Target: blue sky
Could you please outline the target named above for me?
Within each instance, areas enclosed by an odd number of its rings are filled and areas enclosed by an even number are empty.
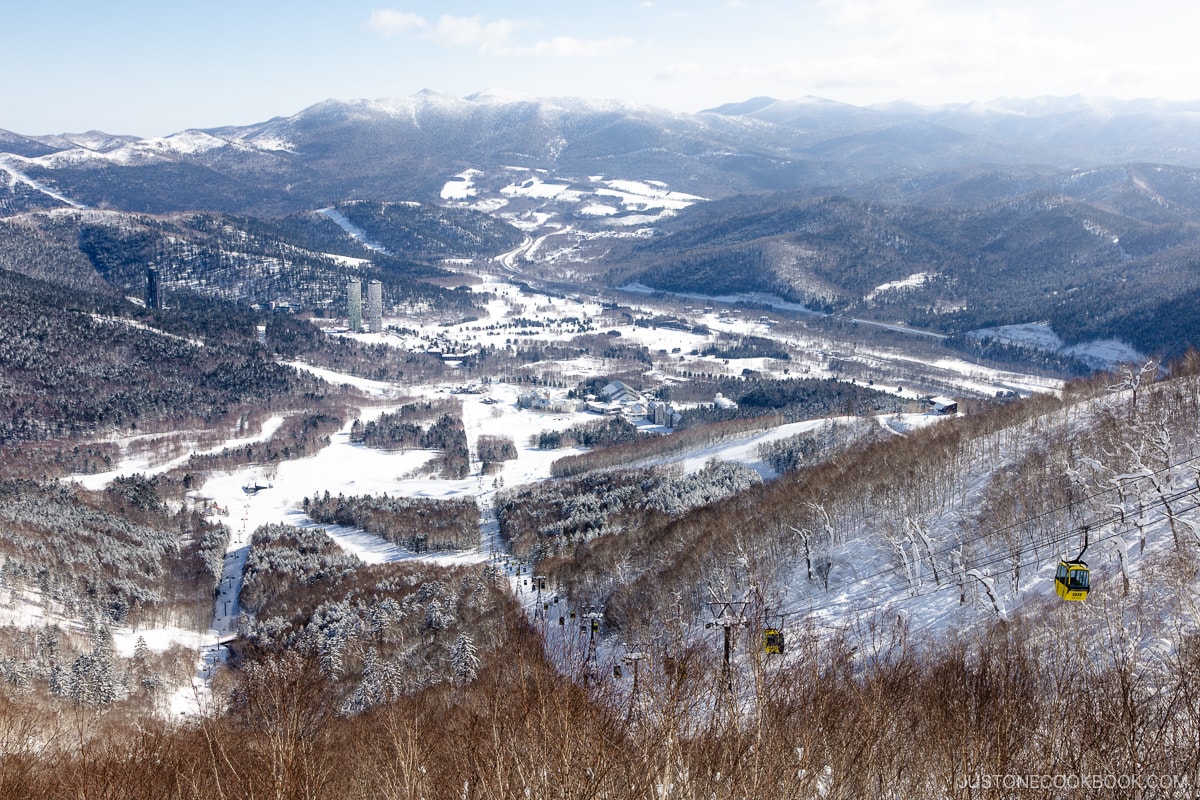
[[[600,4],[526,0],[518,2],[402,2],[346,0],[211,0],[201,3],[69,0],[45,4],[9,2],[1,11],[0,127],[28,135],[99,130],[155,137],[184,129],[250,123],[292,113],[325,99],[405,97],[426,87],[462,96],[491,88],[532,96],[579,95],[691,111],[761,95],[790,99],[813,95],[860,105],[902,99],[926,104],[1068,94],[1200,100],[1200,50],[1189,40],[1200,26],[1200,4],[1171,0],[1004,0],[608,0]]]

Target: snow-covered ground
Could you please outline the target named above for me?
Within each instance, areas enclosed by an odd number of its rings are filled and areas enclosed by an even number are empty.
[[[562,182],[546,182],[537,177],[532,177],[520,183],[509,184],[501,190],[501,194],[512,197],[521,197],[543,199],[555,199],[573,202],[577,202],[582,199],[583,193],[571,190],[571,184]]]
[[[0,155],[0,169],[9,174],[13,183],[21,183],[58,201],[77,209],[84,209],[86,206],[71,199],[49,187],[29,177],[23,170],[19,164],[18,158],[8,154]],[[34,162],[28,159],[20,159],[23,161]]]
[[[368,249],[385,254],[389,253],[386,248],[375,242],[361,229],[356,226],[343,214],[335,208],[329,207],[317,211],[338,225],[350,236]]]
[[[1125,342],[1111,339],[1087,342],[1069,346],[1045,323],[1029,323],[970,331],[968,335],[981,340],[985,339],[1073,357],[1096,369],[1110,369],[1122,363],[1143,363],[1147,358]]]
[[[150,448],[136,448],[139,455],[131,456],[125,455],[139,443],[165,438],[157,434],[121,437],[110,440],[117,443],[124,457],[113,469],[102,473],[72,476],[72,480],[90,490],[101,490],[117,477],[139,473],[148,477],[164,473],[183,465],[194,455],[216,454],[227,448],[242,446],[268,440],[279,428],[286,417],[275,415],[266,421],[258,432],[244,436],[233,436],[207,448],[190,449],[184,454],[165,460],[154,459],[147,453]]]
[[[498,174],[490,175],[479,169],[469,168],[449,178],[442,186],[440,196],[447,204],[495,213],[510,207],[502,216],[517,227],[529,230],[535,213],[539,228],[554,218],[566,215],[580,215],[597,221],[600,231],[611,225],[622,227],[650,225],[706,198],[672,190],[662,181],[613,179],[600,175],[581,176],[574,178],[548,178],[543,170],[511,165]]]
[[[476,196],[477,192],[473,184],[474,176],[482,174],[478,170],[468,169],[452,178],[445,183],[441,192],[442,200],[463,201]]]
[[[746,368],[770,377],[802,377],[819,378],[840,377],[831,364],[851,362],[868,367],[878,389],[916,398],[915,392],[895,388],[912,380],[888,375],[935,374],[942,393],[955,391],[990,397],[1004,390],[1024,394],[1059,391],[1062,381],[981,366],[948,354],[931,363],[897,350],[884,351],[859,344],[848,350],[844,344],[813,333],[785,333],[775,328],[776,320],[743,309],[697,309],[688,313],[690,323],[706,333],[653,324],[638,324],[625,317],[607,315],[599,302],[582,298],[551,297],[524,290],[501,279],[489,279],[473,287],[491,298],[480,318],[456,324],[428,325],[419,316],[391,318],[387,323],[418,331],[417,336],[401,338],[379,334],[359,334],[360,339],[406,348],[464,352],[484,346],[502,349],[510,344],[568,341],[581,333],[614,333],[618,342],[643,345],[659,358],[653,371],[665,381],[674,380],[684,371],[737,376]],[[692,353],[715,343],[719,334],[768,337],[786,345],[791,352],[791,361],[771,363],[763,359],[726,359]],[[589,356],[556,365],[564,376],[596,375],[597,360]],[[754,301],[761,304],[770,299],[765,296],[718,298],[695,296],[708,302]],[[804,309],[775,297],[777,310],[791,312]],[[651,320],[654,311],[639,308],[633,300],[633,316]],[[540,240],[527,241],[524,248],[536,247]],[[628,286],[634,299],[643,292]],[[513,320],[526,320],[532,324],[516,325]],[[516,250],[505,263],[514,263]]]
[[[678,211],[696,203],[706,201],[704,197],[669,190],[665,183],[657,181],[606,180],[602,181],[604,187],[595,192],[598,197],[615,199],[627,210],[656,210],[672,212]]]
[[[496,546],[495,520],[489,502],[499,487],[513,487],[549,479],[554,461],[576,450],[540,450],[531,444],[539,434],[601,419],[587,412],[549,413],[520,409],[517,399],[529,384],[494,381],[463,392],[467,378],[419,388],[363,379],[296,362],[291,365],[311,372],[332,383],[353,385],[369,399],[359,414],[365,422],[408,401],[412,396],[454,397],[459,401],[472,455],[481,435],[512,438],[519,456],[502,464],[497,472],[482,476],[476,462],[469,477],[451,481],[430,474],[431,451],[379,451],[350,442],[350,419],[322,450],[310,457],[266,466],[251,466],[212,475],[199,490],[206,500],[226,509],[232,534],[210,628],[199,633],[170,630],[117,631],[118,650],[125,653],[141,635],[153,650],[176,641],[199,649],[196,682],[178,691],[171,701],[173,713],[198,711],[206,701],[207,682],[223,655],[219,643],[234,636],[240,611],[236,602],[252,532],[269,522],[311,527],[314,523],[301,511],[304,498],[324,493],[354,495],[384,494],[431,498],[475,497],[482,510],[479,546],[467,552],[416,554],[358,529],[321,525],[339,546],[370,564],[418,558],[446,565],[487,560]],[[417,332],[403,337],[387,333],[339,334],[396,347],[460,352],[485,346],[503,348],[514,342],[565,342],[585,332],[610,334],[616,342],[644,345],[659,356],[647,376],[666,382],[677,380],[682,369],[737,375],[745,368],[780,377],[779,368],[808,377],[828,377],[832,343],[798,334],[780,335],[760,316],[704,309],[691,314],[701,330],[635,324],[629,317],[611,317],[596,300],[542,296],[498,279],[474,287],[490,296],[484,315],[455,325],[432,324],[415,317],[386,320]],[[670,458],[688,472],[700,470],[713,459],[743,463],[768,480],[776,475],[759,457],[760,444],[817,428],[823,420],[811,420],[729,438]],[[991,394],[998,386],[1028,392],[1056,390],[1058,382],[983,368],[949,357],[928,368],[965,389]],[[792,360],[706,358],[694,354],[721,334],[768,335],[787,344],[796,355]],[[123,473],[155,474],[183,464],[192,451],[156,463],[148,457],[135,436],[118,442],[126,457],[109,473],[76,477],[77,482],[95,490]],[[605,360],[589,354],[572,360],[537,364],[537,370],[557,370],[566,379],[605,374]],[[900,356],[857,347],[851,353],[837,352],[835,358],[860,361],[885,374],[889,368],[914,369]],[[277,415],[252,436],[232,431],[228,440],[195,452],[211,452],[269,438],[284,421]],[[927,414],[894,414],[879,418],[880,425],[897,435],[940,418]],[[857,595],[830,601],[830,609],[862,602]],[[895,386],[894,392],[915,397],[914,392]],[[514,590],[522,585],[513,574]]]
[[[472,448],[480,435],[511,436],[518,449],[518,459],[505,462],[498,473],[450,481],[425,474],[425,466],[437,453],[419,450],[387,452],[350,443],[348,423],[325,448],[310,458],[283,462],[268,468],[252,466],[213,475],[201,488],[204,497],[229,511],[227,523],[233,531],[209,631],[189,632],[172,629],[115,632],[119,652],[130,652],[139,635],[155,650],[176,642],[199,649],[196,681],[173,695],[170,706],[175,714],[198,712],[207,698],[206,682],[223,656],[218,644],[235,636],[239,611],[237,600],[251,535],[257,527],[272,523],[306,526],[315,525],[302,511],[303,499],[325,493],[353,495],[386,494],[431,498],[475,497],[485,511],[498,486],[511,487],[549,479],[552,462],[578,449],[540,450],[529,443],[543,430],[558,430],[600,418],[590,413],[543,413],[520,409],[516,402],[520,386],[494,383],[486,394],[460,394],[464,422]],[[370,564],[419,558],[444,565],[485,561],[495,546],[494,520],[481,520],[480,546],[467,552],[416,554],[362,530],[336,526],[321,526],[342,548]],[[813,429],[823,423],[819,420],[780,426],[775,429],[728,439],[718,444],[694,450],[675,459],[689,472],[700,470],[713,459],[742,462],[769,478],[775,474],[758,456],[759,443]],[[175,461],[151,467],[139,460],[104,475],[80,477],[80,481],[95,488],[117,476],[131,471],[151,472],[169,468]],[[363,412],[364,421],[394,408],[382,405]],[[256,439],[264,437],[283,420],[277,417]],[[444,387],[427,390],[434,395],[450,391]],[[247,493],[246,487],[263,487]]]
[[[92,313],[88,315],[96,322],[102,324],[117,325],[146,331],[160,336],[189,344],[196,347],[204,347],[205,343],[198,339],[184,337],[160,330],[144,323],[135,320]]]
[[[878,285],[871,292],[866,295],[864,299],[871,300],[886,293],[906,288],[912,288],[921,286],[934,276],[930,273],[921,272],[908,276],[907,278]]]

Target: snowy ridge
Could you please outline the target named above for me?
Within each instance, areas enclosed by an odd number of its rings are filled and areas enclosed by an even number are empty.
[[[93,164],[105,164],[131,166],[173,161],[205,154],[227,148],[245,151],[280,152],[295,152],[294,144],[277,133],[251,134],[241,138],[228,138],[199,130],[187,130],[167,136],[143,139],[132,139],[125,137],[109,137],[105,135],[61,137],[62,149],[54,153],[23,160],[48,169]],[[3,158],[11,160],[14,156],[4,154]]]
[[[9,174],[15,182],[24,184],[58,201],[75,208],[83,209],[88,207],[71,199],[43,184],[30,178],[13,162],[20,157],[0,153],[0,168]]]
[[[625,103],[614,99],[567,97],[539,97],[498,89],[485,90],[464,97],[430,89],[425,89],[410,96],[369,99],[330,99],[306,109],[290,119],[295,119],[311,111],[327,112],[340,112],[349,117],[366,118],[381,116],[410,119],[419,126],[421,117],[428,115],[449,116],[463,116],[477,112],[504,109],[517,105],[532,105],[537,107],[541,116],[551,118],[570,113],[605,113],[622,112],[636,114],[651,114],[668,118],[684,118],[690,115],[649,106]]]
[[[356,226],[338,210],[332,207],[327,207],[317,211],[337,224],[353,238],[368,249],[384,254],[390,254],[386,248],[370,239],[367,233]]]

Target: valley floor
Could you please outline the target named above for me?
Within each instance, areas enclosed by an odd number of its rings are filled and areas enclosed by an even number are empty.
[[[397,386],[295,362],[291,365],[314,374],[334,385],[349,384],[370,399],[357,414],[366,423],[418,397],[457,399],[473,457],[480,436],[510,437],[519,453],[484,476],[475,460],[468,477],[452,481],[429,474],[433,450],[381,451],[350,442],[350,421],[314,456],[210,475],[191,495],[228,515],[222,518],[232,532],[210,630],[203,632],[138,631],[155,650],[174,642],[200,647],[196,682],[175,692],[171,710],[200,712],[215,665],[224,655],[223,643],[236,637],[241,610],[237,601],[252,532],[268,524],[315,526],[302,510],[303,499],[323,494],[382,495],[438,499],[473,498],[483,511],[479,547],[463,552],[415,553],[363,530],[341,526],[319,525],[342,548],[368,564],[413,560],[449,565],[504,559],[490,502],[497,491],[549,480],[553,462],[581,448],[546,450],[536,447],[538,435],[602,419],[596,414],[579,411],[549,412],[521,408],[518,400],[529,384],[492,381],[482,385],[469,379],[424,386]],[[1054,391],[1059,382],[983,368],[947,357],[934,365],[909,361],[905,355],[860,346],[847,350],[789,327],[791,333],[777,332],[766,321],[742,319],[741,312],[697,310],[693,321],[710,329],[708,334],[603,319],[602,307],[591,302],[538,295],[499,281],[476,287],[493,295],[488,317],[453,326],[422,326],[418,319],[389,321],[414,334],[359,334],[357,339],[411,349],[503,347],[521,337],[565,341],[576,335],[581,321],[600,322],[622,340],[674,355],[673,375],[656,363],[654,373],[666,382],[686,382],[683,369],[734,374],[745,368],[770,376],[833,377],[830,361],[856,362],[864,372],[878,376],[877,384],[896,383],[893,391],[916,402],[919,391],[898,385],[921,374],[935,386],[956,387],[963,392]],[[761,457],[759,445],[816,429],[826,422],[820,419],[785,424],[724,439],[633,466],[675,464],[686,473],[698,471],[714,460],[744,464],[769,481],[778,475]],[[101,489],[120,474],[159,474],[183,465],[193,453],[210,453],[267,440],[285,420],[275,415],[252,435],[232,435],[225,441],[156,462],[131,438],[118,443],[133,455],[107,473],[78,476],[72,479],[91,489]],[[720,333],[773,336],[798,355],[788,362],[696,356],[695,351]],[[554,374],[567,383],[603,373],[604,363],[587,355],[572,361],[536,365],[542,374]],[[878,416],[881,429],[898,436],[945,418],[923,411]],[[843,609],[863,610],[860,598],[845,596],[829,603],[825,618],[835,622]],[[641,428],[666,435],[671,431],[642,421]],[[128,650],[135,631],[116,635]],[[508,562],[514,590],[523,586]],[[525,596],[526,605],[536,612],[533,595]]]

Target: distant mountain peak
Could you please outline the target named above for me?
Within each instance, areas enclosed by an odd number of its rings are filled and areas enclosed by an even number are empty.
[[[807,95],[796,99],[784,100],[768,96],[757,96],[741,102],[723,104],[713,108],[705,109],[698,113],[710,113],[728,116],[754,115],[772,109],[781,107],[793,110],[806,107],[845,108],[858,108],[849,104],[813,95]]]
[[[712,113],[730,116],[736,116],[758,112],[778,102],[776,98],[765,96],[757,96],[741,102],[728,103],[712,108],[704,109],[699,113]]]
[[[491,88],[468,95],[465,99],[472,102],[501,105],[522,102],[529,102],[534,99],[529,96],[508,90],[495,88]]]

